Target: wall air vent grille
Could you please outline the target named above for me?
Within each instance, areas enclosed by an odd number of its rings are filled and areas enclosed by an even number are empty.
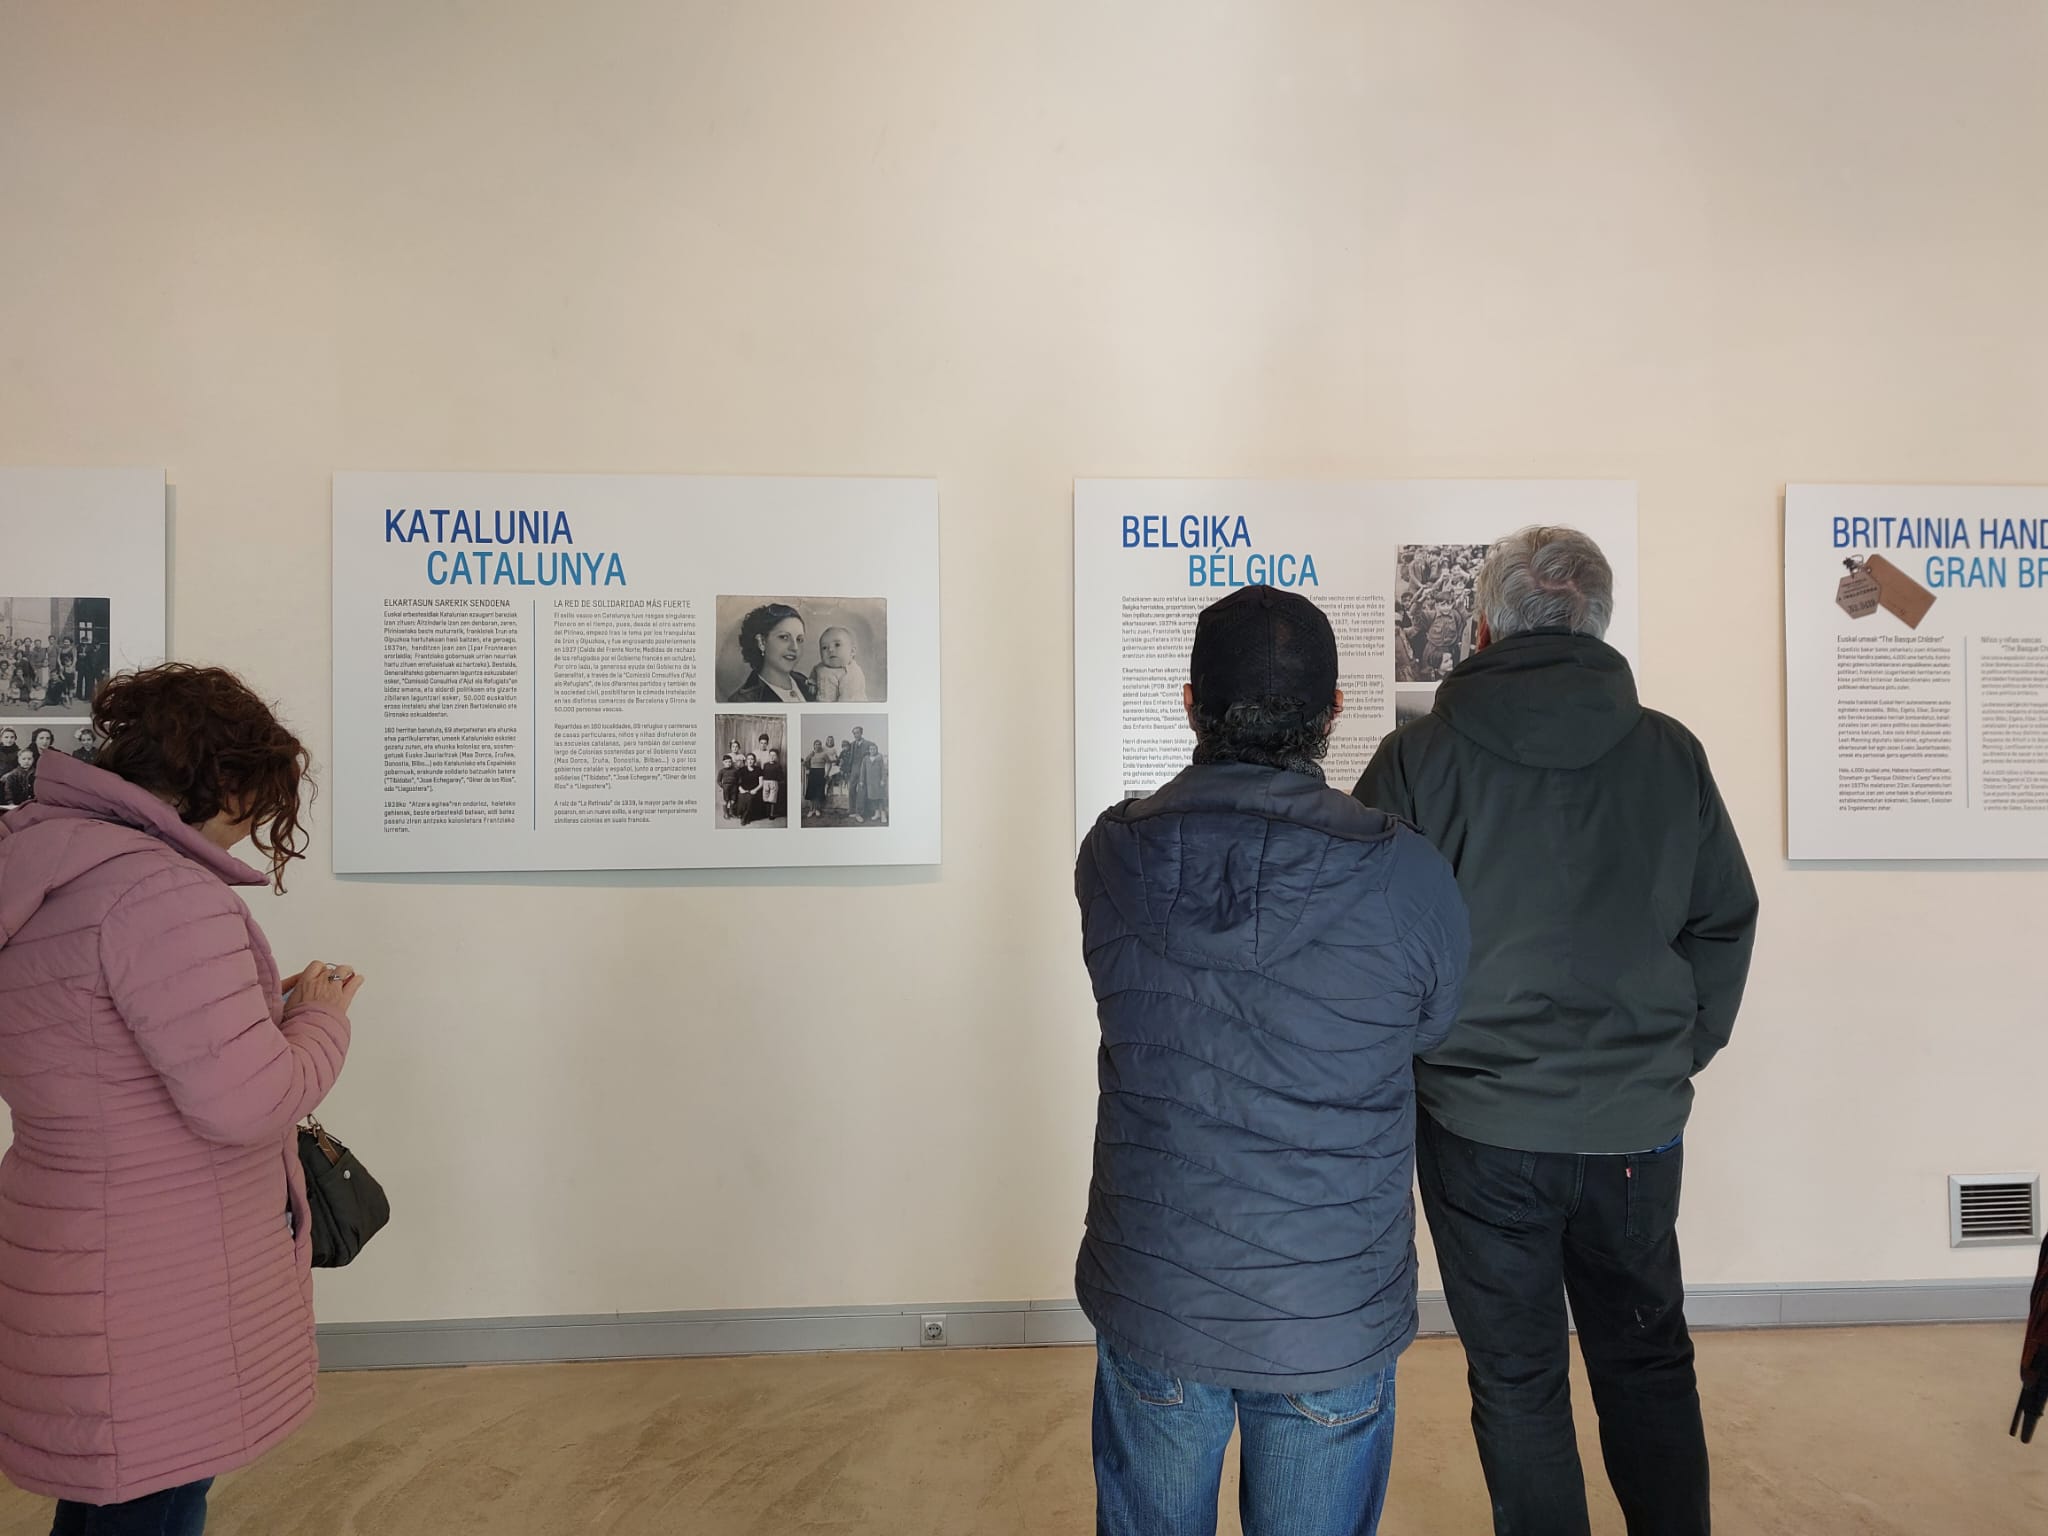
[[[1958,1248],[2011,1244],[2029,1244],[2041,1240],[2039,1176],[2035,1174],[1951,1176],[1949,1180],[1951,1247]]]

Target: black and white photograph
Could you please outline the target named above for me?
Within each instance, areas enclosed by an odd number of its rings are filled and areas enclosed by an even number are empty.
[[[1474,591],[1478,572],[1488,552],[1488,545],[1407,545],[1398,549],[1395,601],[1395,679],[1397,683],[1433,683],[1439,681],[1477,650],[1477,615]]]
[[[806,715],[801,718],[801,823],[805,828],[885,827],[890,823],[888,718],[883,715]]]
[[[61,730],[46,725],[0,724],[0,810],[14,809],[33,800],[37,768],[46,756],[56,751],[89,763],[94,762],[99,742],[90,723],[71,728],[68,724]]]
[[[109,673],[110,601],[105,598],[0,596],[0,717],[23,719],[89,719],[92,694]]]
[[[715,663],[718,703],[852,705],[888,701],[887,602],[882,598],[720,596],[716,600],[718,645]]]
[[[761,714],[719,714],[713,741],[715,790],[713,812],[719,829],[785,828],[789,827],[790,763],[787,747],[787,722],[784,716]]]
[[[47,726],[0,726],[0,811],[13,809],[29,803],[33,798],[38,766],[47,755],[61,750],[55,730]]]
[[[1395,689],[1395,724],[1397,730],[1428,716],[1432,711],[1435,697],[1435,688],[1413,687],[1404,687]]]

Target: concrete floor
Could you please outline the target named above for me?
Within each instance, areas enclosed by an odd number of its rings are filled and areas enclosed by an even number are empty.
[[[619,1536],[1012,1536],[1092,1531],[1088,1420],[1093,1351],[1068,1349],[697,1360],[329,1375],[314,1425],[266,1460],[218,1486],[209,1536],[446,1536],[469,1531],[514,1536],[615,1533]],[[1700,1366],[1714,1456],[1718,1536],[2039,1536],[2048,1531],[2048,1437],[2025,1449],[2004,1434],[2017,1385],[2014,1326],[1707,1334],[1700,1338]],[[1401,1367],[1398,1450],[1384,1536],[1487,1532],[1487,1506],[1466,1420],[1462,1357],[1454,1341],[1418,1343]],[[1592,1414],[1580,1391],[1582,1453],[1593,1472],[1595,1533],[1620,1536],[1623,1526],[1599,1475]],[[48,1504],[0,1490],[0,1536],[44,1536]],[[1237,1533],[1234,1480],[1226,1483],[1222,1532]]]

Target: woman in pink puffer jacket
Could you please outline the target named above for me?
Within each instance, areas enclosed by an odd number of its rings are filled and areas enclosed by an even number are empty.
[[[20,1487],[59,1499],[55,1535],[139,1531],[187,1536],[202,1530],[211,1478],[259,1457],[309,1417],[316,1373],[307,1204],[293,1127],[334,1085],[349,1044],[348,1008],[362,980],[344,966],[317,964],[282,982],[268,945],[234,886],[276,882],[303,850],[297,817],[307,754],[260,700],[228,672],[171,665],[111,680],[96,697],[97,766],[51,752],[40,765],[34,803],[0,819],[0,1093],[13,1113],[13,1144],[0,1165],[0,1469]],[[252,835],[268,877],[227,852]]]

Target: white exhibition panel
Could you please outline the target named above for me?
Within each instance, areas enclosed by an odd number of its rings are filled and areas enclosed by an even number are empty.
[[[1574,527],[1598,542],[1615,572],[1616,608],[1607,639],[1634,662],[1638,637],[1636,493],[1633,483],[1613,481],[1397,481],[1349,483],[1108,479],[1077,481],[1074,493],[1077,837],[1084,834],[1105,807],[1157,788],[1188,762],[1192,743],[1180,702],[1196,618],[1202,608],[1240,586],[1259,583],[1295,590],[1324,607],[1338,636],[1344,706],[1325,766],[1332,785],[1349,790],[1396,721],[1427,710],[1440,677],[1471,645],[1470,580],[1487,545],[1534,523]]]
[[[2048,858],[2048,488],[2005,486],[1794,485],[1787,488],[1784,543],[1788,760],[1788,856],[1795,860],[1983,860]]]
[[[14,727],[25,744],[32,729],[50,727],[60,749],[69,749],[90,714],[90,684],[118,672],[159,662],[166,650],[166,508],[164,472],[156,469],[0,468],[0,674],[0,727]],[[66,651],[77,686],[59,688],[64,698],[52,698],[51,647]],[[26,644],[30,667],[18,674],[16,647]]]
[[[936,485],[928,480],[342,472],[333,490],[336,871],[348,873],[932,864],[940,855],[939,625]],[[773,615],[799,679],[780,694],[752,679],[739,642],[748,614]],[[805,796],[807,743],[831,736],[847,767],[815,807]],[[724,768],[733,741],[756,750],[760,772]]]

